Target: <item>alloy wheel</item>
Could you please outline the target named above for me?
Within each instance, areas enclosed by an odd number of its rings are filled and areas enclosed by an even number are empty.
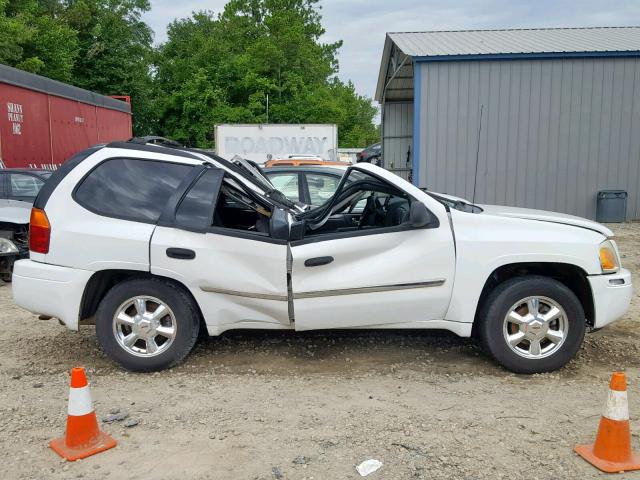
[[[119,345],[130,354],[141,357],[149,357],[158,355],[168,349],[175,339],[177,331],[177,322],[174,314],[167,304],[154,297],[146,296],[136,296],[127,300],[120,305],[113,316],[113,333]]]
[[[530,296],[520,300],[511,307],[504,319],[503,326],[504,339],[511,350],[520,356],[529,359],[538,359],[547,357],[555,353],[563,344],[568,335],[569,324],[566,313],[560,305],[551,298],[540,296]]]

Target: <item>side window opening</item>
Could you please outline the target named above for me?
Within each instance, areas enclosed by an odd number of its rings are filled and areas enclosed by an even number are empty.
[[[409,195],[395,187],[367,173],[354,170],[350,172],[342,190],[338,192],[330,211],[316,223],[309,222],[305,236],[311,236],[343,232],[378,229],[401,226],[409,221],[410,209],[412,199]]]
[[[272,211],[270,207],[257,201],[253,196],[249,194],[235,182],[227,177],[224,177],[214,212],[213,222],[213,226],[224,228],[258,233],[268,235],[269,233],[269,223],[272,215]]]
[[[175,226],[202,232],[211,230],[212,228],[236,230],[255,233],[263,235],[269,235],[270,219],[272,214],[271,207],[261,202],[233,177],[225,175],[222,170],[212,168],[205,170],[186,193],[178,205],[175,212]]]

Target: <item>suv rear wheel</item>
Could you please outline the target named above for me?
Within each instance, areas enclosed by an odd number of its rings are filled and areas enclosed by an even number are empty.
[[[575,356],[582,343],[586,327],[586,321],[584,311],[580,302],[573,292],[565,285],[551,278],[539,276],[525,276],[511,279],[497,286],[489,296],[480,314],[479,334],[486,350],[502,365],[513,372],[529,374],[552,371],[562,367]]]
[[[181,361],[193,348],[199,332],[199,316],[191,298],[184,292],[172,284],[158,279],[133,279],[117,284],[105,295],[98,308],[96,315],[96,331],[99,342],[107,355],[127,369],[134,371],[153,371],[172,367]]]

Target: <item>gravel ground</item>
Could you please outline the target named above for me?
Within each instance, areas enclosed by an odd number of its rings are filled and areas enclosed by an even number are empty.
[[[0,287],[0,459],[2,479],[62,478],[111,479],[339,479],[360,478],[354,466],[371,457],[383,462],[383,467],[367,479],[599,478],[604,477],[571,451],[576,443],[592,441],[606,396],[609,373],[617,369],[626,370],[630,384],[630,402],[634,449],[640,449],[640,297],[635,296],[630,312],[620,321],[588,336],[576,360],[557,373],[531,376],[513,375],[496,366],[473,341],[440,332],[357,332],[281,333],[241,332],[201,341],[182,366],[156,374],[130,374],[113,365],[100,351],[92,327],[83,327],[79,333],[70,332],[53,321],[41,321],[12,304],[10,284]],[[74,463],[63,462],[47,446],[49,440],[64,433],[69,369],[79,364],[88,368],[96,412],[101,419],[111,414],[122,419],[100,425],[120,442],[115,449]],[[640,224],[614,225],[625,266],[640,273]],[[639,472],[616,478],[640,479]]]

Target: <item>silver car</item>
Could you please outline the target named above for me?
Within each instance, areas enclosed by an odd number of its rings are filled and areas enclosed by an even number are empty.
[[[16,259],[28,257],[28,229],[31,207],[41,188],[53,172],[47,170],[25,169],[0,169],[0,280],[10,281],[12,272],[13,264]]]

